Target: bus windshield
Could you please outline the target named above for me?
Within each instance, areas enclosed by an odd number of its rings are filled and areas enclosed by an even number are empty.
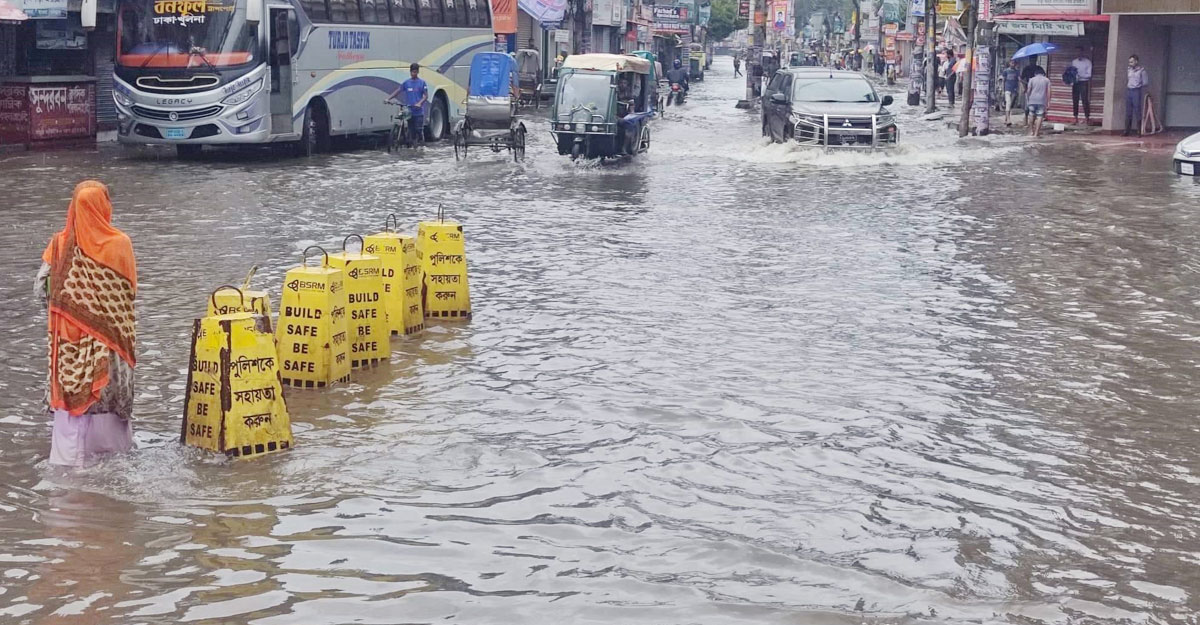
[[[117,64],[128,67],[187,68],[215,69],[251,63],[257,55],[257,29],[245,22],[245,0],[126,0],[121,2],[119,10]]]

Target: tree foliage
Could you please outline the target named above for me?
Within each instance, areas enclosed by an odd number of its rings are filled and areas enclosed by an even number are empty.
[[[712,0],[711,13],[708,30],[710,39],[717,41],[723,40],[735,31],[746,28],[747,20],[737,18],[737,0]]]

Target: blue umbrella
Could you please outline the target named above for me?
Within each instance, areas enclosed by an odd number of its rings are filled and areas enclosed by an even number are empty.
[[[1057,50],[1057,45],[1050,43],[1034,43],[1021,48],[1013,55],[1012,59],[1015,60],[1023,58],[1042,55]]]

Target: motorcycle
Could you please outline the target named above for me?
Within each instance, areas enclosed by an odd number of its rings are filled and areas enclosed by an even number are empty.
[[[670,88],[671,90],[667,97],[667,105],[670,106],[673,100],[676,106],[683,105],[685,98],[685,93],[680,83],[671,83]]]

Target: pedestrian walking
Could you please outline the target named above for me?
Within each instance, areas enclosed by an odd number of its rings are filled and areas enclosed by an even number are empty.
[[[1027,94],[1029,81],[1039,72],[1044,74],[1045,70],[1036,63],[1036,58],[1031,57],[1025,68],[1023,68],[1020,77],[1022,85],[1022,94]],[[1027,126],[1029,123],[1028,102],[1027,101],[1022,104],[1022,107],[1025,111],[1024,121]]]
[[[1149,81],[1148,73],[1141,64],[1138,55],[1131,55],[1128,62],[1127,77],[1126,108],[1126,127],[1123,136],[1130,136],[1135,128],[1137,133],[1140,137],[1145,94]]]
[[[1018,97],[1018,92],[1020,85],[1020,76],[1021,72],[1017,69],[1018,65],[1017,60],[1011,60],[1007,68],[1003,70],[1002,75],[1004,94],[1005,118],[1006,126],[1011,126],[1011,111],[1015,102]]]
[[[943,63],[944,71],[944,75],[949,106],[952,108],[955,104],[957,72],[955,67],[958,56],[951,50],[947,48],[946,53],[947,60]]]
[[[135,322],[134,303],[137,281],[134,253],[129,237],[111,224],[112,208],[107,187],[96,181],[84,181],[75,188],[63,230],[54,235],[42,255],[43,263],[36,280],[36,291],[48,306],[48,407],[54,416],[49,463],[56,466],[83,467],[105,454],[127,452],[134,447],[132,428],[133,378],[135,363]]]
[[[428,101],[428,88],[426,82],[419,77],[420,65],[414,62],[410,66],[410,78],[402,83],[387,99],[392,101],[403,92],[403,102],[409,108],[410,116],[408,128],[411,145],[415,145],[424,139],[425,119],[425,106]]]
[[[1083,107],[1085,124],[1090,123],[1090,82],[1092,78],[1093,66],[1092,61],[1088,58],[1084,47],[1080,46],[1077,50],[1077,57],[1072,61],[1071,66],[1074,70],[1074,82],[1072,86],[1072,96],[1074,123],[1079,124],[1080,103]]]
[[[1044,71],[1037,71],[1030,80],[1027,88],[1026,101],[1026,112],[1033,119],[1029,134],[1035,137],[1039,137],[1045,116],[1050,94],[1051,83]]]
[[[733,62],[735,72],[734,77],[744,76],[743,75],[740,69],[741,65],[741,60],[738,55],[734,55]]]

